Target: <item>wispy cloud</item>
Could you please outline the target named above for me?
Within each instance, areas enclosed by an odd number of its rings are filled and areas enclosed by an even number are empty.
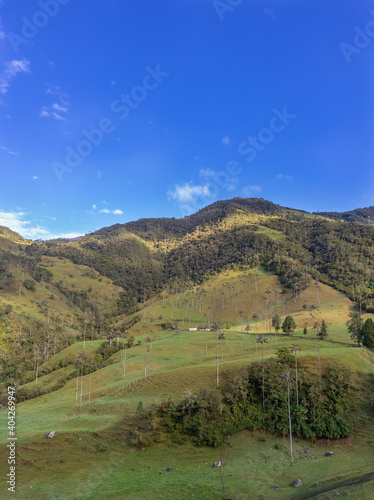
[[[229,136],[227,135],[225,135],[222,139],[222,144],[227,145],[229,145],[231,141],[230,140]]]
[[[119,209],[117,209],[113,211],[113,214],[118,215],[122,215],[123,213],[123,211]]]
[[[5,68],[0,78],[0,94],[6,94],[9,88],[11,80],[19,73],[30,73],[30,62],[26,59],[23,60],[15,60],[9,61],[5,63]]]
[[[11,155],[18,155],[21,153],[13,151],[8,148],[9,147],[4,146],[0,146],[0,149],[5,152]]]
[[[5,226],[18,233],[25,238],[30,239],[40,239],[45,240],[61,238],[74,238],[84,235],[81,233],[77,233],[77,232],[54,234],[44,227],[38,224],[33,224],[31,220],[26,220],[30,214],[20,211],[14,212],[16,211],[8,212],[0,211],[0,225]],[[53,220],[57,220],[53,217],[45,217]]]
[[[109,214],[111,213],[109,209],[102,209],[98,211],[100,212],[98,213],[105,214]]]
[[[56,120],[66,121],[66,116],[63,115],[68,113],[70,108],[70,104],[67,100],[68,98],[67,94],[63,93],[58,85],[57,87],[47,89],[45,93],[58,97],[58,102],[54,102],[48,106],[43,106],[39,116],[43,118],[52,118]]]
[[[47,107],[44,106],[41,111],[39,115],[40,117],[45,118],[53,118],[57,120],[66,121],[66,118],[54,111],[48,111]]]
[[[168,196],[180,203],[189,203],[194,202],[195,198],[201,196],[208,197],[211,195],[208,184],[204,185],[205,186],[199,185],[194,185],[191,183],[186,183],[183,185],[175,185],[174,188],[168,190]]]

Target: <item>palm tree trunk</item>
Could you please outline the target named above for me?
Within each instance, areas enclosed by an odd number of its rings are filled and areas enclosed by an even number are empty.
[[[292,426],[291,422],[290,403],[290,396],[289,385],[289,381],[287,385],[288,389],[288,405],[289,423],[290,441],[291,460],[291,463],[293,463],[293,456],[292,437]]]
[[[296,371],[296,390],[297,402],[297,406],[299,406],[299,402],[298,387],[298,378],[297,361],[297,354],[295,350],[296,367],[295,365]]]

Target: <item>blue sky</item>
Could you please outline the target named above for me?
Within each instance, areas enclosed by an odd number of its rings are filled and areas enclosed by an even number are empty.
[[[312,211],[345,210],[374,205],[373,179],[374,141],[374,2],[345,0],[151,0],[0,0],[0,225],[5,225],[32,239],[67,235],[74,236],[106,226],[146,217],[181,217],[217,200],[235,197],[262,197],[279,204]]]

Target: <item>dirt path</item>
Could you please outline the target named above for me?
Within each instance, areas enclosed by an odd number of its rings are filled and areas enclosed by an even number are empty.
[[[342,487],[349,486],[358,485],[369,481],[374,478],[374,471],[363,475],[350,478],[340,481],[335,482],[326,487],[312,493],[308,493],[301,496],[293,497],[298,500],[303,500],[312,499],[330,491],[335,490]]]

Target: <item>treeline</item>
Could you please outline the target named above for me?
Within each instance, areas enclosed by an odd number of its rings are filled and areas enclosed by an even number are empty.
[[[146,408],[141,404],[128,432],[129,443],[138,447],[144,447],[161,440],[163,434],[172,434],[174,440],[178,440],[177,436],[189,435],[197,445],[218,446],[222,444],[226,436],[245,429],[252,430],[261,430],[281,436],[287,435],[289,431],[287,384],[281,382],[286,366],[275,359],[271,359],[264,363],[264,370],[261,363],[254,363],[247,369],[234,376],[229,376],[223,388],[212,391],[205,389],[197,393],[187,392],[181,401],[174,403],[171,398],[155,406]],[[294,383],[290,385],[290,410],[293,434],[305,439],[327,438],[336,439],[348,437],[355,431],[352,418],[353,404],[351,397],[351,384],[349,371],[330,366],[323,374],[321,388],[310,373],[299,371],[299,380],[298,402]]]

